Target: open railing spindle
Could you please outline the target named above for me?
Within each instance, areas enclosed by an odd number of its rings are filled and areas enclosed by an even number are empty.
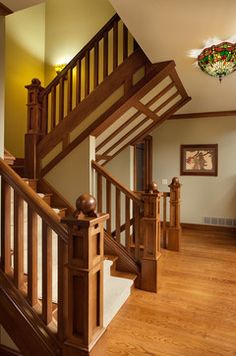
[[[111,215],[111,183],[112,182],[106,181],[106,207],[107,213],[108,213],[110,217]],[[111,235],[111,219],[108,219],[106,223],[106,229],[109,235],[110,233]]]
[[[31,209],[33,208],[28,207],[28,256],[28,298],[31,305],[31,306],[35,306],[38,302],[38,217],[36,213]]]
[[[17,288],[20,289],[23,287],[24,281],[24,203],[22,198],[14,191],[14,282]]]
[[[125,227],[125,235],[126,249],[130,252],[131,243],[130,228],[131,224],[130,223],[131,218],[130,215],[130,200],[126,195],[125,200],[125,218],[126,222]]]
[[[1,208],[1,266],[4,272],[5,273],[9,275],[11,271],[11,216],[11,189],[9,184],[2,178],[1,183],[1,197],[2,195],[1,201],[2,199]]]
[[[44,222],[42,222],[42,319],[47,326],[52,320],[52,231],[48,225]]]
[[[116,236],[116,240],[119,244],[120,242],[120,236],[121,230],[120,232],[121,220],[121,194],[120,190],[116,187],[116,200],[115,198],[116,204],[116,214],[115,218]]]

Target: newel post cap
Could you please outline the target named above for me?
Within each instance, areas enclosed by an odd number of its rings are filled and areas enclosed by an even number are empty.
[[[173,176],[172,181],[170,185],[168,185],[170,189],[176,189],[181,187],[181,185],[179,181],[179,178],[178,177],[174,177]]]
[[[146,189],[146,193],[152,194],[154,193],[158,193],[158,186],[156,182],[155,181],[151,182],[148,186],[147,191]]]

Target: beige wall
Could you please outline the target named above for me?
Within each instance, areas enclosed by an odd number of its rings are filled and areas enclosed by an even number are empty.
[[[86,193],[93,193],[93,179],[91,165],[91,160],[95,159],[95,138],[91,136],[87,138],[69,154],[54,167],[44,178],[57,190],[74,206],[76,200],[81,194]]]
[[[166,121],[161,127],[153,132],[153,174],[154,180],[158,180],[158,186],[161,191],[166,191],[168,187],[161,184],[162,179],[168,179],[168,185],[172,177],[180,175],[180,144],[218,144],[218,177],[194,176],[181,176],[180,180],[182,184],[181,205],[181,221],[192,223],[204,223],[203,217],[232,218],[236,218],[236,162],[234,157],[236,149],[236,118],[224,117],[226,118],[216,118]]]
[[[74,57],[114,14],[114,10],[108,0],[66,0],[48,0],[46,3],[46,32],[45,55],[45,73],[46,83],[50,82],[55,75],[54,66],[61,63],[67,63]]]
[[[26,130],[26,124],[27,120],[26,112],[27,92],[24,86],[31,83],[32,78],[39,78],[44,85],[44,57],[45,11],[45,5],[41,4],[31,8],[14,13],[6,17],[6,94],[5,145],[12,153],[18,157],[23,157],[24,153],[24,134]]]

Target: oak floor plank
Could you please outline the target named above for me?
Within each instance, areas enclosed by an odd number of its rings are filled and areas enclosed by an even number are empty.
[[[236,236],[218,232],[214,233],[189,230],[185,230],[183,236],[182,251],[178,253],[164,250],[160,261],[159,276],[159,290],[157,294],[141,291],[136,289],[109,326],[102,340],[106,356],[124,355],[191,356],[236,356]]]

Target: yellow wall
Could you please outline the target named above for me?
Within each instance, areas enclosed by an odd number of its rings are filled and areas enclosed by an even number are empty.
[[[114,10],[108,0],[48,0],[46,3],[46,26],[45,49],[45,82],[49,83],[55,75],[55,72],[53,66],[59,63],[68,63],[88,42],[114,14]]]
[[[5,145],[11,153],[18,157],[24,157],[24,134],[26,130],[27,114],[26,108],[27,92],[24,86],[31,83],[32,78],[39,78],[44,85],[44,49],[45,27],[45,5],[41,4],[15,13],[6,17],[6,68],[5,115]]]

